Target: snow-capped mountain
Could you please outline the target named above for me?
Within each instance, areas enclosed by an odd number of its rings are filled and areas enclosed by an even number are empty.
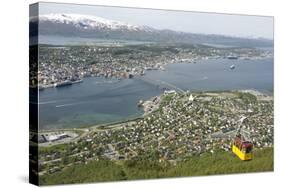
[[[73,36],[85,38],[112,39],[110,40],[126,40],[143,41],[166,42],[189,43],[193,43],[202,44],[206,43],[215,44],[219,44],[235,46],[272,46],[273,42],[269,40],[254,39],[215,35],[198,34],[181,32],[170,30],[158,30],[148,26],[136,25],[128,23],[112,20],[90,15],[70,14],[65,14],[48,14],[30,18],[30,36],[43,35],[69,36]]]
[[[88,30],[93,29],[103,29],[116,30],[120,30],[125,29],[133,31],[138,31],[142,30],[147,31],[152,31],[153,29],[149,27],[143,26],[134,25],[127,23],[113,20],[105,19],[100,17],[88,15],[72,14],[47,14],[45,15],[41,15],[40,14],[39,19],[41,23],[47,22],[51,22],[59,24],[71,24],[76,27],[82,29]]]

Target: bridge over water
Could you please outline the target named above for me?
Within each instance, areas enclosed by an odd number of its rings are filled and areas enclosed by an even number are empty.
[[[138,79],[153,85],[167,89],[173,90],[172,89],[180,93],[185,93],[185,91],[178,87],[172,84],[165,81],[153,79],[148,78],[143,76],[138,76],[140,77],[135,77],[135,79]]]

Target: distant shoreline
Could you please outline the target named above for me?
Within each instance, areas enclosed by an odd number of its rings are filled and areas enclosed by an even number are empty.
[[[38,87],[39,91],[45,91],[43,90],[51,88],[55,88],[59,89],[61,87],[65,87],[63,86],[56,86],[56,84],[60,84],[59,82],[57,83],[46,85],[41,85]],[[83,78],[79,80],[71,81],[71,83],[67,85],[64,86],[69,86],[70,86],[74,84],[78,84],[83,82],[84,80],[85,79],[94,77],[95,78],[99,78],[103,76],[98,76],[92,75]],[[188,64],[193,62],[183,61],[179,61],[174,63],[168,63],[171,64],[180,64],[184,63]],[[119,80],[126,79],[134,79],[134,77],[132,78],[121,78],[109,77],[104,78],[107,79],[121,79]],[[274,59],[273,57],[263,57],[265,58],[257,59],[246,59],[249,60],[254,60],[271,59],[275,60]],[[198,63],[212,59],[216,59],[215,58],[212,58],[208,59],[197,59],[196,62],[198,62]],[[222,57],[221,57],[217,59],[226,59]],[[140,76],[142,77],[144,75],[134,75],[136,76]],[[169,64],[165,64],[164,67],[165,67]],[[270,91],[267,92],[271,93]],[[158,69],[157,69],[158,71],[160,70]],[[257,89],[252,89],[255,90]],[[265,91],[260,91],[263,92]],[[244,60],[243,58],[242,60]],[[205,92],[204,90],[203,92]]]

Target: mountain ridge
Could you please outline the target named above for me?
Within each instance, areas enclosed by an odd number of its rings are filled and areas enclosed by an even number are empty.
[[[205,43],[209,43],[227,45],[254,47],[273,46],[273,41],[268,39],[235,37],[231,36],[212,34],[198,34],[172,30],[168,29],[159,30],[145,25],[136,25],[124,22],[112,20],[90,15],[72,14],[66,14],[62,13],[60,14],[49,14],[41,15],[38,17],[30,17],[30,32],[31,36],[35,34],[34,29],[35,31],[39,24],[39,34],[48,35],[74,36],[88,38],[112,39],[125,40],[133,40],[157,42],[170,42],[193,43],[201,44]]]

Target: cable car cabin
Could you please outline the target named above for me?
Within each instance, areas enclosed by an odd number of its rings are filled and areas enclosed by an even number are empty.
[[[253,144],[251,142],[247,141],[242,141],[241,137],[237,136],[236,137],[234,140],[232,147],[232,152],[237,155],[240,159],[244,161],[253,159],[253,151],[252,153],[253,148]]]

